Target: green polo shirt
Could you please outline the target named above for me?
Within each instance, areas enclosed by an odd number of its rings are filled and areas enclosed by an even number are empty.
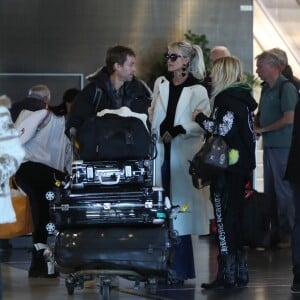
[[[296,104],[298,100],[297,90],[293,84],[289,82],[283,85],[280,99],[280,87],[282,83],[286,78],[280,75],[274,86],[270,88],[267,83],[263,88],[259,104],[260,118],[260,126],[263,127],[275,122],[277,120],[281,118],[284,112],[290,111],[294,111]],[[280,129],[268,132],[263,132],[263,148],[275,148],[290,147],[292,135],[292,131],[293,125],[288,125]]]

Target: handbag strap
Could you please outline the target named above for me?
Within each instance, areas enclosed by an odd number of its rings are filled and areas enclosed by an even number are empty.
[[[18,189],[17,182],[16,184],[15,176],[11,176],[9,180],[9,187],[12,189]]]
[[[16,181],[15,176],[11,176],[9,180],[9,185],[10,189],[17,190],[22,194],[25,195],[27,194],[18,186]]]

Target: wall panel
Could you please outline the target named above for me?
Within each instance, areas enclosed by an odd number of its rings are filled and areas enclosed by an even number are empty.
[[[105,52],[109,46],[116,44],[124,44],[134,48],[138,56],[138,75],[146,80],[150,78],[151,68],[159,54],[165,51],[167,43],[172,40],[182,39],[185,32],[190,29],[196,34],[206,34],[209,41],[209,47],[219,44],[224,44],[230,48],[232,52],[243,60],[247,71],[252,71],[252,11],[240,11],[240,5],[252,5],[252,0],[153,0],[8,0],[1,0],[0,5],[0,35],[1,39],[0,56],[0,73],[82,73],[86,75],[92,72],[104,63]],[[18,100],[23,97],[25,92],[23,88],[16,88],[13,92],[0,78],[0,94],[5,93],[11,95],[13,99]],[[54,102],[60,101],[63,88],[69,88],[68,83],[54,91]]]

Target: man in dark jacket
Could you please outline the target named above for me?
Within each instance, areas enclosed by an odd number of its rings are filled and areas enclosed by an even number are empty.
[[[150,91],[143,82],[135,78],[136,66],[136,55],[132,49],[119,45],[108,49],[106,57],[106,66],[97,71],[87,78],[90,82],[76,98],[72,106],[66,127],[66,133],[69,137],[71,128],[79,129],[85,120],[94,115],[99,111],[106,109],[117,109],[123,106],[130,108],[134,112],[147,114],[148,108],[150,104]]]
[[[299,199],[300,191],[300,161],[299,157],[300,145],[300,104],[299,100],[295,108],[294,121],[292,140],[288,160],[287,167],[285,175],[285,179],[289,181],[291,184],[294,195],[295,213],[294,225],[292,235],[292,256],[293,272],[294,276],[293,281],[291,288],[292,293],[300,293],[300,197]]]

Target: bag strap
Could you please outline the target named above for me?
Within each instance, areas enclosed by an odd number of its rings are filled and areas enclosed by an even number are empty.
[[[14,190],[18,190],[22,195],[27,195],[17,184],[15,177],[15,175],[14,175],[10,177],[9,181],[9,185],[10,189]]]
[[[102,89],[97,86],[96,87],[96,91],[92,102],[95,108],[94,111],[96,114],[98,111],[98,109],[102,95]]]
[[[37,131],[38,132],[39,131],[47,125],[50,120],[50,113],[51,113],[48,109],[47,112],[45,116],[38,125],[37,128],[36,132]]]
[[[11,176],[9,180],[9,185],[11,189],[18,189],[18,187],[14,176]]]
[[[291,81],[287,80],[284,80],[280,85],[279,90],[279,99],[281,100],[282,95],[282,91],[285,84]]]

